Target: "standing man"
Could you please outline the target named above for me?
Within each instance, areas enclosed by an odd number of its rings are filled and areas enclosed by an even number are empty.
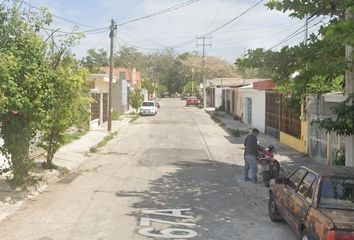
[[[258,152],[257,135],[259,134],[259,130],[255,128],[253,128],[251,132],[246,138],[244,142],[245,149],[244,154],[245,165],[244,170],[244,180],[247,181],[252,181],[257,184],[257,158]],[[252,179],[248,177],[248,173],[251,168],[252,175]]]

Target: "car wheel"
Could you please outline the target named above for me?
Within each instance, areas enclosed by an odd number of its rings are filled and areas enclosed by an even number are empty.
[[[283,219],[280,213],[279,212],[275,202],[273,194],[270,194],[268,206],[269,218],[270,216],[271,221],[276,222],[282,221]]]
[[[310,240],[310,238],[309,238],[307,230],[306,229],[302,232],[301,239],[302,240]]]

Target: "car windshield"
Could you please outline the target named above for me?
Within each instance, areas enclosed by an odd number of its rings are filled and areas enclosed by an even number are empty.
[[[154,106],[154,103],[152,102],[143,102],[142,106]]]
[[[335,177],[329,177],[323,179],[321,184],[320,191],[320,197],[319,201],[320,207],[324,208],[328,208],[349,209],[354,210],[354,179]]]

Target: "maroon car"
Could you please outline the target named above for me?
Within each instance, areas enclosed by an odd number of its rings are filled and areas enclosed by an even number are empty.
[[[186,106],[192,105],[197,106],[198,106],[199,102],[197,98],[195,97],[187,97],[186,102]]]
[[[269,191],[269,216],[272,221],[278,221],[285,220],[298,235],[303,240],[354,240],[354,167],[340,167],[320,165],[319,164],[306,167],[302,166],[290,174],[286,177],[281,177],[271,180]]]

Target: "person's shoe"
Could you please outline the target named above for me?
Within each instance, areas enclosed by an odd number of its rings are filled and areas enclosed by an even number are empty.
[[[249,178],[245,178],[244,181],[246,182],[250,182],[253,181]]]

